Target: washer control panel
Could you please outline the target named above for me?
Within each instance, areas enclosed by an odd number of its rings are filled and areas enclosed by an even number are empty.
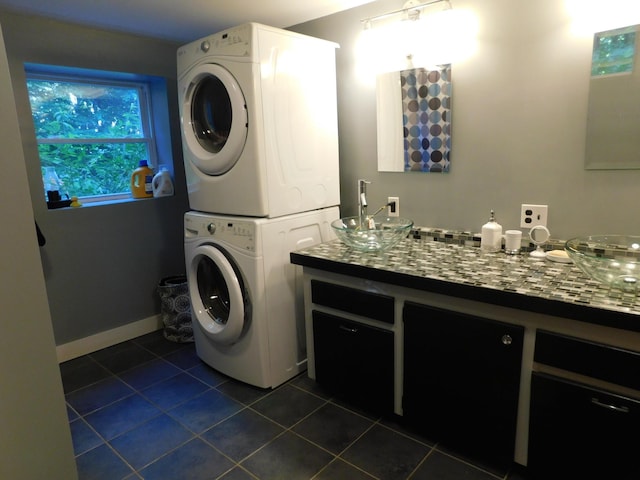
[[[205,217],[190,215],[185,215],[185,238],[202,237],[206,238],[209,237],[235,246],[244,250],[254,252],[256,240],[256,231],[257,227],[255,223],[238,220]]]

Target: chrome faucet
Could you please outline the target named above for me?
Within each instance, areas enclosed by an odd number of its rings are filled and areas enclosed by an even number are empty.
[[[367,207],[368,205],[366,197],[366,185],[372,182],[362,179],[358,179],[358,210],[359,220],[360,226],[366,218],[367,214]]]

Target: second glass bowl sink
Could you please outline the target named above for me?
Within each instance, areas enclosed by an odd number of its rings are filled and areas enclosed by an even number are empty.
[[[571,239],[566,242],[565,249],[576,265],[586,274],[594,279],[611,287],[619,288],[623,290],[636,292],[640,284],[640,236],[612,235],[595,235],[593,236],[579,237]]]
[[[331,225],[338,238],[346,245],[360,251],[383,251],[392,247],[408,235],[410,230],[413,225],[413,221],[400,217],[381,217],[380,219],[372,218],[363,221],[361,226],[359,217],[356,216],[352,217],[346,217],[333,221]]]

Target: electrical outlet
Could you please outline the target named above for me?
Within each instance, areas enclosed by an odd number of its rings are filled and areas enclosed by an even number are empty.
[[[538,225],[547,226],[548,212],[548,205],[543,205],[521,204],[521,219],[520,228],[531,228]]]
[[[395,197],[389,196],[388,199],[388,203],[390,203],[393,205],[388,205],[387,210],[388,216],[391,217],[399,217],[399,197]]]

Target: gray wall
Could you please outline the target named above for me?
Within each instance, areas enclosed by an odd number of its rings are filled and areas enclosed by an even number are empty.
[[[0,292],[1,315],[0,360],[1,397],[0,405],[0,479],[36,479],[69,480],[77,478],[74,456],[59,370],[57,366],[50,318],[27,185],[27,178],[15,107],[2,36],[0,31],[0,132],[3,159],[0,180],[0,216],[3,226],[0,230],[0,270],[2,277]]]
[[[553,237],[563,239],[582,234],[605,233],[640,234],[640,217],[633,212],[640,190],[640,171],[588,171],[584,170],[586,119],[592,38],[574,35],[563,3],[556,0],[517,1],[509,0],[456,0],[453,7],[473,10],[479,21],[478,45],[474,57],[453,65],[452,162],[450,174],[378,173],[376,166],[376,108],[374,87],[365,85],[355,74],[355,42],[361,30],[360,19],[395,10],[400,6],[396,0],[381,0],[371,4],[295,26],[290,29],[340,43],[338,57],[338,87],[342,215],[356,214],[356,182],[358,178],[370,179],[369,204],[378,207],[389,196],[400,196],[401,215],[412,218],[417,225],[478,231],[488,218],[489,209],[495,209],[503,228],[519,228],[520,204],[549,204],[549,228]]]
[[[176,44],[139,37],[87,28],[55,21],[0,12],[16,101],[34,215],[47,239],[41,255],[56,343],[62,344],[159,314],[159,300],[155,289],[159,280],[166,276],[184,273],[182,215],[188,208],[180,141],[176,78]],[[167,78],[172,150],[169,161],[174,163],[176,196],[76,209],[47,210],[44,198],[40,167],[24,76],[24,62],[31,62],[153,75]],[[4,161],[23,161],[11,158]]]

